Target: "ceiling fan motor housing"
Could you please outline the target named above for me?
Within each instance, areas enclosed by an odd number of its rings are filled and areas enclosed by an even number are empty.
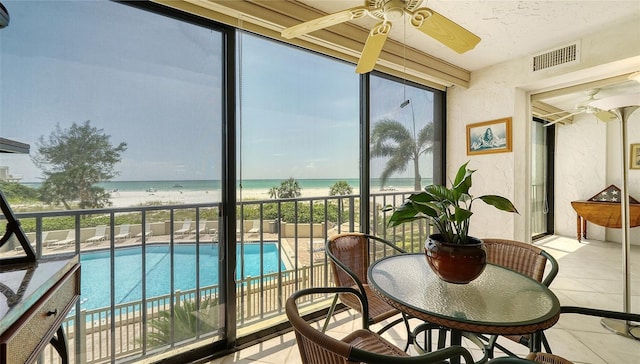
[[[391,20],[399,19],[403,16],[405,11],[413,11],[419,7],[422,4],[423,0],[365,0],[365,6],[368,8],[370,15],[379,19],[384,20],[386,19]]]

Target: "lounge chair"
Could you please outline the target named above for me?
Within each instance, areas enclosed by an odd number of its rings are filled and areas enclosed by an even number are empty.
[[[145,226],[144,234],[145,240],[151,236],[152,234],[151,225],[150,223],[146,223]],[[142,231],[136,235],[136,239],[141,239],[143,235],[143,233]]]
[[[198,234],[200,235],[207,234],[209,233],[209,229],[207,227],[207,220],[203,220],[205,221],[200,221],[198,230]]]
[[[179,230],[174,231],[174,235],[181,235],[179,236],[188,235],[191,231],[191,219],[185,219],[183,223],[183,224],[182,228],[178,229]]]
[[[130,238],[129,225],[127,224],[120,226],[120,230],[118,234],[114,236],[114,239],[117,240],[122,239],[126,239]]]
[[[261,221],[259,220],[253,220],[251,229],[248,230],[248,233],[253,233],[257,234],[260,233],[261,227]]]
[[[70,230],[68,233],[66,238],[62,240],[56,241],[49,244],[48,246],[56,248],[56,247],[60,247],[65,246],[71,244],[76,241],[75,236],[75,230]]]
[[[95,232],[94,236],[87,239],[86,242],[89,243],[94,243],[106,240],[107,236],[106,235],[106,225],[100,225],[95,228]]]

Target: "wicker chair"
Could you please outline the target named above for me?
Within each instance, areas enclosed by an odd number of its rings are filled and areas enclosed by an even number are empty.
[[[378,237],[362,233],[345,233],[330,237],[327,241],[325,249],[331,263],[334,282],[337,287],[350,287],[358,290],[364,297],[364,304],[368,311],[368,325],[375,324],[401,313],[385,302],[369,287],[367,277],[367,270],[372,259],[391,254],[406,253],[401,249]],[[330,308],[323,329],[325,331],[336,306],[338,298],[344,304],[362,314],[364,310],[359,300],[354,295],[336,295]],[[403,313],[402,317],[387,324],[376,333],[381,334],[400,322],[404,322],[408,336],[411,332],[408,323],[408,319]]]
[[[473,363],[473,359],[470,353],[464,348],[460,346],[454,346],[419,356],[410,356],[402,350],[368,329],[366,297],[359,290],[343,287],[328,287],[326,288],[310,288],[295,292],[287,301],[285,308],[287,316],[293,328],[303,364],[346,364],[361,363],[384,364],[420,363],[424,364],[433,363],[441,363],[446,359],[463,357],[466,364]],[[298,301],[309,300],[314,295],[323,294],[338,293],[342,296],[350,295],[360,302],[363,312],[362,329],[359,329],[340,340],[334,338],[315,328],[300,315],[298,308]]]
[[[511,240],[488,238],[490,239],[483,239],[487,252],[487,262],[505,267],[520,273],[540,282],[548,287],[556,276],[558,272],[558,263],[552,256],[542,249],[533,245]],[[493,357],[493,349],[497,348],[509,355],[515,355],[504,347],[496,342],[498,338],[497,334],[488,338],[487,348],[489,357]],[[529,347],[531,339],[531,335],[506,335],[504,337]],[[545,336],[541,335],[542,341],[547,352],[551,351]],[[545,278],[544,273],[547,262],[550,263],[551,268]]]

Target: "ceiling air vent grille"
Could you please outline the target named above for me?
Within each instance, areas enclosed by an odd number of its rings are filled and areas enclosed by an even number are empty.
[[[569,64],[578,63],[580,58],[580,50],[579,43],[573,43],[559,48],[535,55],[532,58],[532,71],[534,72]]]

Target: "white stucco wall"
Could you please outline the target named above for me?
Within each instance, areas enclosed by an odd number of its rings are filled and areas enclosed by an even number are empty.
[[[530,123],[529,94],[546,91],[635,71],[640,67],[640,30],[635,22],[628,22],[614,28],[604,29],[580,39],[582,46],[582,56],[580,64],[536,74],[529,73],[529,56],[473,72],[469,89],[454,87],[448,90],[447,103],[447,176],[453,176],[460,164],[470,160],[469,167],[478,170],[474,175],[472,194],[499,194],[511,199],[521,213],[512,215],[478,203],[474,204],[470,234],[481,237],[501,237],[530,242],[529,214],[530,196]],[[611,183],[618,184],[620,172],[619,152],[614,151],[620,148],[619,130],[613,132],[614,122],[607,126],[597,122],[585,115],[577,118],[573,125],[558,127],[556,158],[556,232],[561,235],[575,236],[576,218],[569,201],[588,198]],[[466,156],[466,124],[504,118],[513,117],[513,152],[506,153]],[[640,197],[640,170],[631,170],[630,175],[631,194]],[[640,121],[631,120],[629,132],[629,143],[640,143]],[[605,231],[589,225],[590,238],[605,239]],[[638,243],[639,232],[632,228],[632,242]],[[617,233],[607,233],[606,239],[612,238]],[[640,117],[639,110],[633,119]]]

